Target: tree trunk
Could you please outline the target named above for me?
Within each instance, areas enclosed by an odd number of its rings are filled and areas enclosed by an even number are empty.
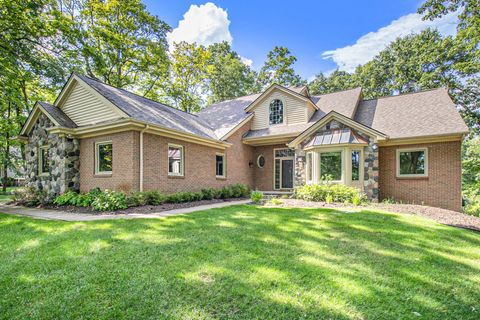
[[[10,154],[10,133],[8,128],[6,131],[6,139],[5,158],[3,164],[3,178],[2,176],[3,183],[2,190],[5,194],[7,188],[8,178],[8,169],[11,155]],[[11,103],[9,100],[7,112],[8,126],[12,125],[11,124]]]

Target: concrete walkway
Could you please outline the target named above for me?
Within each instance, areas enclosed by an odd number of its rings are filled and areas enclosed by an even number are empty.
[[[193,207],[176,209],[162,212],[154,212],[147,214],[120,214],[116,215],[100,214],[76,213],[54,210],[35,208],[29,208],[18,206],[8,205],[0,203],[0,212],[9,214],[26,216],[40,219],[70,221],[88,221],[103,220],[124,219],[147,218],[160,218],[175,215],[185,214],[209,209],[220,208],[236,205],[246,204],[252,202],[249,200],[242,200],[238,201],[234,201],[217,203]]]

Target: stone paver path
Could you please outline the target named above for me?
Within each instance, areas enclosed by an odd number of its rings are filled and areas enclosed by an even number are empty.
[[[127,214],[109,215],[81,213],[75,213],[56,210],[52,210],[37,208],[29,208],[4,204],[0,203],[0,212],[10,214],[27,216],[40,219],[71,221],[89,221],[102,220],[123,219],[146,218],[159,218],[205,210],[230,206],[250,203],[250,200],[241,200],[239,201],[223,202],[193,207],[176,209],[162,212],[155,212],[147,214]]]

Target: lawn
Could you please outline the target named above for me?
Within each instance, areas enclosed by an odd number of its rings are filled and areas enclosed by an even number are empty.
[[[7,187],[5,194],[2,190],[0,186],[0,203],[5,202],[7,202],[11,200],[12,192],[18,187]]]
[[[73,318],[92,319],[231,319],[480,319],[480,233],[437,224],[419,217],[371,211],[349,212],[327,209],[287,209],[246,206],[236,206],[161,219],[118,220],[74,223],[37,220],[0,214],[0,319],[69,319]]]

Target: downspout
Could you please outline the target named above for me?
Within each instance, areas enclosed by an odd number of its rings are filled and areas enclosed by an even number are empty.
[[[144,130],[143,128],[140,132],[140,139],[139,158],[140,167],[139,180],[139,191],[142,192],[143,192],[144,177],[144,158],[143,153],[144,155],[143,148],[143,135],[145,131],[150,127],[148,126],[150,125],[146,124]]]

